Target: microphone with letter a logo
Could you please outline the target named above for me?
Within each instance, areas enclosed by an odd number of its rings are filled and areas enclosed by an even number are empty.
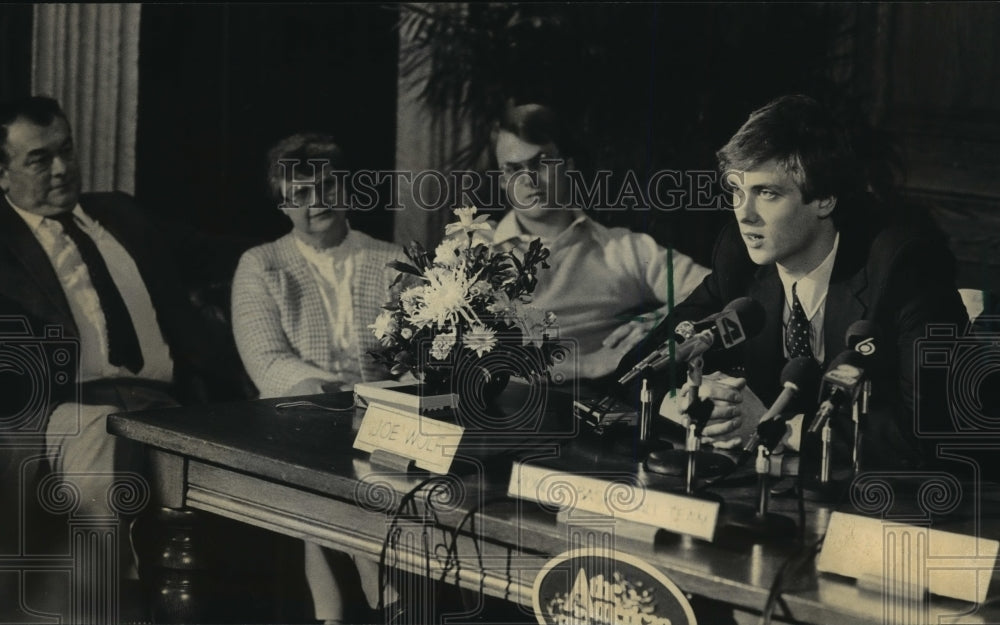
[[[743,342],[750,336],[754,336],[764,328],[765,312],[760,303],[748,297],[734,299],[721,311],[697,322],[684,321],[679,324],[674,332],[684,340],[678,344],[669,339],[634,366],[617,381],[624,386],[647,370],[659,371],[671,362],[686,363],[712,349],[727,349]]]

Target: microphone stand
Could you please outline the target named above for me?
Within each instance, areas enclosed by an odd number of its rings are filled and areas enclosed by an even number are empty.
[[[822,502],[835,502],[841,500],[850,481],[849,479],[834,479],[832,468],[832,432],[831,421],[837,414],[824,415],[823,423],[820,433],[820,463],[818,475],[806,479],[800,471],[799,478],[804,498],[811,501]],[[853,408],[855,416],[855,427],[857,427],[857,403]],[[854,443],[859,444],[856,436]]]
[[[643,458],[657,450],[669,450],[673,448],[672,444],[666,441],[660,441],[653,434],[653,392],[650,386],[649,376],[653,373],[653,368],[646,366],[642,372],[641,388],[639,397],[640,403],[637,419],[637,428],[635,433],[633,453],[636,459]]]
[[[700,448],[700,435],[711,413],[712,406],[710,401],[701,399],[699,394],[703,373],[703,360],[700,356],[689,361],[688,372],[689,383],[686,389],[687,398],[686,405],[682,412],[686,416],[685,423],[686,430],[685,445],[686,460],[685,483],[685,492],[689,495],[693,493],[693,483],[696,472],[696,455]]]
[[[733,466],[734,462],[724,455],[700,450],[700,437],[713,409],[712,400],[699,398],[699,391],[702,381],[702,372],[703,362],[701,357],[695,357],[688,361],[688,383],[683,391],[686,401],[681,413],[685,416],[685,450],[664,450],[651,452],[646,458],[645,467],[649,472],[677,476],[683,475],[685,480],[685,494],[694,495],[694,480],[700,474],[704,477],[712,477],[723,474]]]
[[[758,452],[755,464],[755,470],[757,474],[757,484],[758,488],[757,509],[756,515],[760,518],[764,517],[768,514],[769,496],[769,480],[771,468],[771,463],[770,458],[771,452],[763,445],[759,445],[757,449]]]
[[[762,441],[757,447],[755,470],[757,477],[757,503],[755,509],[745,505],[733,504],[729,505],[724,518],[725,531],[732,531],[750,536],[755,542],[764,542],[777,539],[783,539],[795,533],[796,523],[791,518],[768,511],[770,495],[771,471],[771,451],[768,443]]]
[[[640,408],[638,428],[638,445],[641,450],[648,450],[651,443],[652,407],[652,391],[649,389],[648,368],[643,374],[641,390],[640,391]]]
[[[685,485],[685,493],[689,494],[693,494],[693,483],[696,472],[696,455],[699,450],[699,437],[697,433],[697,426],[688,418],[686,422],[685,450],[686,456]]]
[[[861,461],[863,438],[863,430],[868,417],[871,388],[871,380],[865,380],[862,387],[860,395],[853,407],[852,416],[854,426],[853,437],[852,462],[852,471],[854,475],[858,475],[861,471]]]
[[[827,419],[821,431],[821,461],[819,477],[819,482],[821,489],[826,487],[830,484],[831,462],[831,449],[832,431],[829,418]]]

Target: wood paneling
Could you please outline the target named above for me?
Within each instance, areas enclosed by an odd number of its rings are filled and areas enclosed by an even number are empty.
[[[904,191],[907,195],[929,205],[942,228],[946,231],[959,263],[959,286],[1000,292],[1000,51],[996,35],[1000,30],[1000,5],[989,3],[913,3],[882,6],[890,11],[887,28],[870,32],[887,51],[889,71],[883,76],[873,76],[882,95],[882,125],[895,136],[905,165]]]

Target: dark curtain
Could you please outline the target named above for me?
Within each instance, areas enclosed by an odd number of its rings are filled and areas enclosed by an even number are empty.
[[[9,99],[29,95],[31,87],[31,42],[33,22],[33,7],[29,5],[8,5],[0,7],[0,98]]]
[[[236,234],[261,240],[277,238],[291,227],[267,195],[265,152],[278,138],[299,131],[323,131],[335,136],[348,155],[352,168],[391,169],[394,164],[397,54],[396,11],[373,4],[301,5],[147,5],[143,6],[140,40],[140,82],[136,190],[139,201],[161,214],[174,217],[211,234]],[[392,217],[376,208],[351,215],[351,225],[380,238],[392,239]]]

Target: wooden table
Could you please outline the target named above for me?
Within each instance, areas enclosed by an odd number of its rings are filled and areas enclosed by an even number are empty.
[[[399,569],[530,606],[532,582],[549,557],[581,546],[605,544],[651,563],[687,592],[759,612],[767,601],[769,589],[783,565],[807,551],[823,535],[832,509],[807,503],[803,544],[792,538],[764,545],[724,533],[713,543],[660,531],[654,545],[616,533],[614,519],[574,518],[559,523],[555,511],[530,502],[506,497],[512,459],[560,457],[580,473],[629,471],[647,487],[678,491],[680,480],[644,474],[624,444],[617,447],[578,431],[564,401],[554,399],[545,410],[554,415],[545,433],[534,437],[491,435],[481,439],[480,449],[460,450],[451,474],[430,479],[398,517],[395,548],[387,551],[387,561]],[[312,408],[276,409],[289,398],[119,414],[108,417],[109,432],[147,445],[151,450],[158,494],[164,506],[182,516],[185,509],[203,510],[378,561],[402,499],[431,475],[423,473],[403,473],[372,466],[366,455],[351,449],[363,412],[349,408],[352,397],[343,394],[307,398],[330,407],[349,407],[336,412]],[[877,591],[858,588],[853,580],[818,574],[814,559],[799,557],[800,569],[787,571],[778,617],[786,608],[795,620],[812,623],[938,622],[938,614],[967,614],[959,623],[1000,622],[1000,610],[933,596],[920,618],[897,614],[899,608]],[[995,529],[996,496],[979,487],[966,486],[962,494],[972,511],[937,520],[923,512],[930,527],[968,533]],[[726,501],[753,501],[754,487],[718,489]],[[902,515],[911,521],[921,517],[920,507],[900,508],[900,495],[894,505],[881,511],[882,516]],[[771,509],[795,518],[798,510],[794,500],[774,500]],[[1000,596],[1000,588],[994,580],[989,596]],[[174,546],[186,544],[173,532]]]

